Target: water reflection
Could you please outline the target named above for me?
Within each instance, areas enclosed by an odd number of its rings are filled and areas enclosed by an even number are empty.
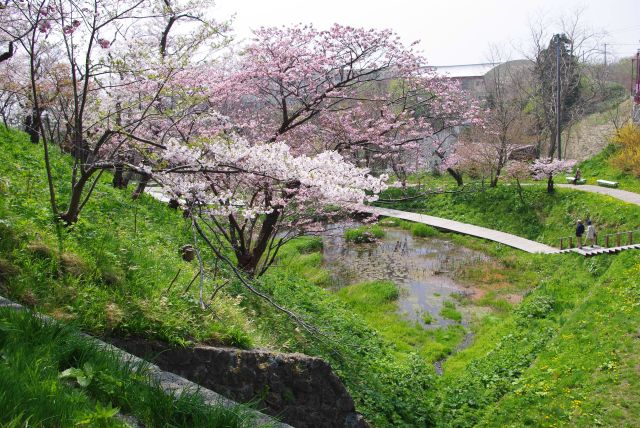
[[[333,287],[337,289],[350,285],[367,281],[388,279],[399,285],[401,289],[400,297],[398,301],[399,312],[407,319],[419,322],[424,328],[432,328],[455,324],[453,320],[443,318],[440,313],[444,301],[453,299],[453,294],[467,294],[469,289],[453,280],[451,274],[463,265],[486,259],[484,254],[459,246],[447,240],[415,237],[408,231],[397,228],[385,228],[386,236],[376,243],[366,244],[355,244],[344,241],[343,234],[345,225],[324,236],[324,262],[331,275]],[[424,322],[423,315],[426,311],[433,321],[429,324]]]

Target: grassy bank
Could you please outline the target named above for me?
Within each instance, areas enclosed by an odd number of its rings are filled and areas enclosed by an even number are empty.
[[[252,331],[246,315],[235,300],[224,295],[215,301],[212,310],[203,311],[194,303],[197,296],[198,282],[186,289],[197,270],[196,264],[182,261],[179,247],[192,242],[192,236],[179,213],[145,195],[136,201],[131,200],[129,191],[116,190],[110,184],[106,174],[101,178],[79,222],[70,228],[64,228],[53,221],[49,206],[41,147],[30,144],[24,134],[0,128],[0,241],[2,278],[0,292],[61,320],[75,320],[88,330],[101,335],[139,335],[179,344],[191,341],[247,347],[260,342],[260,336]],[[51,154],[56,182],[64,184],[71,160],[54,148]],[[63,200],[68,197],[68,188],[61,184],[59,196]],[[208,291],[216,284],[211,279],[204,284]]]
[[[283,248],[275,266],[256,285],[320,329],[312,334],[231,280],[206,310],[199,308],[197,282],[187,289],[197,267],[180,259],[179,248],[193,239],[180,213],[146,196],[133,203],[129,191],[113,190],[105,173],[79,224],[69,229],[58,229],[50,216],[40,147],[31,145],[22,133],[0,130],[0,292],[61,320],[72,321],[87,330],[104,335],[138,335],[179,344],[194,342],[301,352],[326,358],[354,397],[358,409],[376,426],[519,426],[519,414],[531,425],[617,426],[640,419],[640,409],[632,402],[637,393],[638,340],[633,335],[640,330],[640,293],[636,290],[640,256],[633,252],[587,259],[574,255],[549,256],[525,254],[498,244],[401,222],[395,225],[410,229],[414,235],[441,238],[487,253],[492,258],[456,269],[457,280],[472,284],[478,293],[448,309],[452,318],[469,303],[481,307],[469,324],[475,335],[470,347],[451,356],[444,364],[444,377],[436,378],[431,362],[452,351],[463,335],[460,328],[426,331],[400,318],[396,312],[397,287],[388,282],[357,284],[334,294],[325,289],[331,279],[322,265],[321,241],[315,238],[298,239]],[[574,218],[591,216],[602,231],[638,227],[639,209],[602,196],[562,190],[548,196],[542,187],[525,188],[525,205],[511,187],[503,186],[483,192],[439,196],[398,206],[496,228],[549,243],[572,232]],[[60,176],[69,165],[69,158],[54,151],[55,175]],[[105,408],[109,401],[89,395],[83,408],[95,412],[97,401]],[[223,273],[218,280],[208,279],[204,285],[208,295],[220,281],[233,278]],[[85,360],[53,368],[56,375],[69,368],[83,369]],[[125,409],[124,405],[111,401],[113,407]]]
[[[640,267],[640,254],[634,251],[589,259],[575,255],[550,256],[526,254],[498,244],[460,235],[440,233],[439,237],[445,237],[470,248],[481,249],[494,257],[489,262],[463,268],[458,274],[460,279],[473,284],[486,292],[474,297],[475,305],[487,305],[492,311],[472,322],[475,339],[470,347],[450,357],[444,364],[444,376],[436,381],[435,426],[622,426],[631,424],[640,417],[640,409],[634,399],[640,387],[637,374],[640,321],[640,295],[637,290]],[[561,190],[550,196],[540,187],[525,188],[525,205],[519,202],[514,189],[504,186],[477,193],[433,196],[423,200],[396,204],[395,208],[421,212],[491,227],[552,244],[556,238],[571,233],[573,219],[591,217],[605,232],[637,228],[640,223],[638,207],[600,196]],[[523,302],[508,298],[515,295],[524,296]],[[561,225],[566,225],[568,233],[562,230]]]
[[[397,346],[363,321],[338,297],[318,286],[328,285],[328,272],[322,268],[321,241],[313,238],[297,239],[283,248],[275,267],[257,285],[273,295],[277,302],[296,311],[321,330],[322,334],[311,334],[261,300],[255,298],[223,271],[213,280],[215,263],[209,254],[204,254],[209,276],[204,285],[206,310],[198,305],[198,281],[189,286],[197,270],[196,264],[182,261],[179,248],[193,241],[192,234],[180,213],[145,195],[135,202],[130,199],[131,190],[117,190],[111,187],[109,173],[102,176],[78,223],[69,229],[57,226],[50,213],[41,147],[30,144],[25,134],[0,128],[0,293],[62,321],[73,322],[96,335],[111,336],[132,335],[163,340],[178,345],[199,343],[250,348],[256,346],[277,350],[303,352],[328,359],[352,393],[359,411],[378,426],[413,426],[426,423],[431,413],[428,397],[432,388],[433,370],[427,360],[409,355],[397,362]],[[51,154],[55,179],[59,183],[71,166],[70,158],[54,147]],[[216,285],[228,279],[232,280],[211,302],[208,298]],[[61,184],[58,196],[64,200],[68,196],[68,188]]]
[[[168,395],[149,377],[146,366],[122,363],[116,355],[99,348],[72,328],[45,322],[27,312],[0,308],[0,385],[0,423],[4,426],[72,426],[125,427],[130,426],[121,416],[132,417],[146,426],[162,426],[185,427],[201,426],[220,427],[252,427],[256,425],[247,409],[227,409],[221,406],[213,407],[205,405],[203,399],[195,393],[184,393],[178,396]]]

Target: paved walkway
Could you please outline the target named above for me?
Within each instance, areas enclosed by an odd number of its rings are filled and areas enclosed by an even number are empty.
[[[591,185],[583,185],[561,184],[555,184],[555,186],[562,188],[568,188],[574,190],[583,191],[592,193],[596,193],[606,195],[633,204],[640,205],[640,194],[628,191],[618,189],[614,188],[608,188],[599,186]]]
[[[514,235],[503,232],[469,224],[437,217],[385,208],[368,206],[357,206],[358,210],[384,216],[402,219],[425,224],[442,229],[478,237],[496,242],[531,253],[543,253],[548,254],[559,253],[559,250],[550,246]]]

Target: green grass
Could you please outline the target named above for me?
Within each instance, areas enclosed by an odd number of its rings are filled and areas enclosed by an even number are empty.
[[[418,223],[414,223],[411,227],[411,231],[413,236],[422,237],[432,237],[437,235],[437,230],[430,226]]]
[[[404,359],[414,351],[429,362],[433,362],[442,358],[451,352],[464,335],[464,329],[456,327],[452,327],[444,329],[428,330],[423,329],[419,324],[405,320],[398,312],[396,301],[399,296],[399,288],[391,281],[374,281],[348,286],[338,291],[337,295],[365,321],[369,326],[377,331],[387,340],[395,345],[397,358]]]
[[[161,339],[177,345],[192,343],[247,347],[259,346],[281,351],[302,352],[327,359],[354,397],[359,411],[378,426],[421,426],[431,417],[429,395],[434,371],[427,360],[406,355],[403,363],[397,361],[395,345],[365,323],[337,297],[316,285],[329,285],[328,272],[322,268],[321,241],[316,238],[295,239],[283,248],[274,266],[257,284],[280,304],[295,311],[321,330],[325,336],[312,335],[232,280],[205,311],[199,308],[197,282],[187,291],[187,287],[197,270],[195,263],[183,262],[179,248],[192,241],[192,234],[180,213],[146,195],[134,203],[130,198],[131,190],[113,190],[107,172],[101,179],[79,222],[69,229],[57,227],[50,213],[41,147],[30,144],[24,134],[0,128],[0,280],[0,293],[61,320],[72,321],[97,335],[116,336],[136,335],[150,339]],[[63,180],[71,165],[69,157],[54,148],[51,155],[61,199],[69,196]],[[215,261],[204,253],[209,278],[205,283],[206,297],[220,281],[233,278],[226,272],[213,281]]]
[[[3,271],[0,293],[62,320],[77,320],[85,329],[100,335],[136,335],[182,344],[192,341],[246,347],[260,342],[260,336],[251,328],[249,319],[232,296],[220,294],[209,310],[201,310],[197,303],[198,282],[185,292],[187,286],[198,270],[194,262],[184,262],[180,256],[180,247],[193,241],[192,235],[180,213],[146,195],[134,202],[130,197],[131,192],[112,188],[106,173],[100,180],[78,223],[69,228],[63,228],[52,221],[42,160],[42,148],[29,143],[25,134],[0,128],[0,221],[0,267]],[[59,199],[68,198],[68,187],[65,180],[71,160],[54,148],[51,154],[54,176],[59,186]],[[205,285],[208,295],[217,282],[210,273]]]
[[[372,240],[377,240],[382,238],[386,235],[383,228],[377,225],[371,225],[369,226],[362,226],[355,228],[346,229],[344,233],[344,237],[347,242],[361,243],[372,242]]]
[[[509,426],[515,424],[541,425],[600,426],[632,426],[640,414],[640,405],[636,399],[640,391],[640,378],[637,371],[640,363],[640,342],[638,335],[640,308],[640,284],[637,280],[640,270],[638,255],[629,251],[614,258],[608,270],[577,300],[575,309],[566,315],[566,319],[553,338],[519,380],[516,388],[504,397],[499,404],[488,408],[481,422],[481,426]],[[565,309],[554,308],[552,313],[559,314],[570,312]]]
[[[311,334],[231,281],[208,312],[198,309],[196,289],[183,293],[196,268],[180,259],[178,249],[192,238],[180,214],[147,197],[133,204],[128,193],[112,189],[105,175],[79,224],[70,230],[58,229],[51,222],[39,147],[29,145],[22,134],[0,129],[0,292],[61,319],[74,320],[83,328],[105,335],[136,334],[182,344],[189,341],[246,346],[258,345],[285,351],[303,352],[326,359],[350,391],[359,409],[374,426],[513,426],[528,425],[623,426],[640,419],[640,409],[635,401],[640,389],[637,375],[640,322],[640,294],[637,289],[640,257],[636,251],[587,259],[574,254],[553,256],[526,254],[496,243],[434,230],[427,233],[488,254],[492,258],[455,269],[457,279],[483,291],[473,304],[486,307],[471,316],[472,345],[451,355],[444,364],[444,377],[436,378],[431,362],[453,351],[464,334],[461,326],[426,331],[400,317],[397,311],[397,287],[389,282],[357,284],[334,295],[318,285],[329,285],[330,278],[322,266],[321,241],[313,238],[294,240],[284,247],[274,267],[256,284],[280,303],[319,327],[321,334]],[[542,185],[526,187],[524,206],[510,185],[482,192],[439,195],[397,206],[490,227],[553,244],[558,237],[572,235],[574,219],[592,217],[601,233],[640,227],[640,209],[609,198],[566,189],[547,196]],[[57,177],[69,166],[67,157],[53,152]],[[96,414],[96,401],[106,408],[108,401],[89,395],[84,408]],[[56,376],[69,367],[84,369],[84,360],[54,368]],[[175,284],[167,290],[178,269],[182,269]],[[393,221],[412,230],[412,223]],[[124,405],[110,401],[126,413]],[[205,283],[209,291],[216,282]]]
[[[440,314],[444,318],[453,320],[457,322],[461,322],[462,316],[460,312],[456,310],[455,303],[450,301],[444,301],[441,309]]]
[[[163,426],[186,427],[200,426],[223,427],[243,427],[256,426],[250,413],[242,407],[228,409],[221,406],[207,406],[197,393],[183,393],[179,395],[167,395],[149,375],[146,366],[135,363],[122,363],[116,355],[97,347],[95,343],[83,337],[74,329],[53,323],[46,323],[27,312],[3,308],[0,313],[0,423],[15,426],[69,426],[122,427],[129,426],[115,416],[119,413],[134,417],[147,426]]]

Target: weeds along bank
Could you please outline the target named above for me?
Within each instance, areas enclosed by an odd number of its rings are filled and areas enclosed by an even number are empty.
[[[435,376],[432,362],[451,352],[464,335],[457,329],[429,334],[395,315],[394,284],[362,284],[334,295],[324,289],[330,279],[322,267],[321,244],[317,239],[301,239],[284,248],[276,267],[267,273],[259,285],[283,305],[307,317],[325,334],[315,339],[278,312],[245,293],[237,283],[229,283],[206,310],[199,309],[197,284],[185,291],[197,268],[180,259],[179,248],[193,239],[178,213],[148,197],[133,203],[127,191],[113,190],[106,177],[101,181],[83,219],[71,229],[57,230],[51,222],[39,147],[30,145],[21,134],[3,130],[0,139],[1,292],[58,318],[77,321],[84,328],[103,335],[133,335],[160,339],[176,344],[192,342],[304,352],[326,358],[346,384],[359,409],[374,426],[464,426],[518,423],[508,419],[524,413],[533,425],[543,425],[553,417],[565,424],[592,425],[596,418],[604,424],[640,416],[631,402],[623,415],[615,413],[617,398],[636,395],[633,364],[638,353],[630,330],[637,329],[639,292],[633,284],[638,274],[638,256],[634,252],[588,259],[576,255],[548,256],[522,254],[506,247],[462,236],[435,234],[490,254],[491,262],[466,267],[458,273],[461,280],[478,284],[487,291],[474,303],[487,309],[471,324],[476,338],[469,348],[450,357],[444,364],[444,377]],[[524,296],[522,303],[507,300],[507,294]],[[55,152],[55,165],[69,161]],[[582,349],[589,351],[587,363],[579,356]],[[616,349],[619,354],[601,353],[598,349]],[[432,235],[433,230],[419,230],[415,234]],[[447,205],[454,213],[458,209],[453,202]],[[210,293],[215,283],[204,284]],[[610,407],[597,404],[610,399]],[[514,230],[519,223],[509,221]]]

